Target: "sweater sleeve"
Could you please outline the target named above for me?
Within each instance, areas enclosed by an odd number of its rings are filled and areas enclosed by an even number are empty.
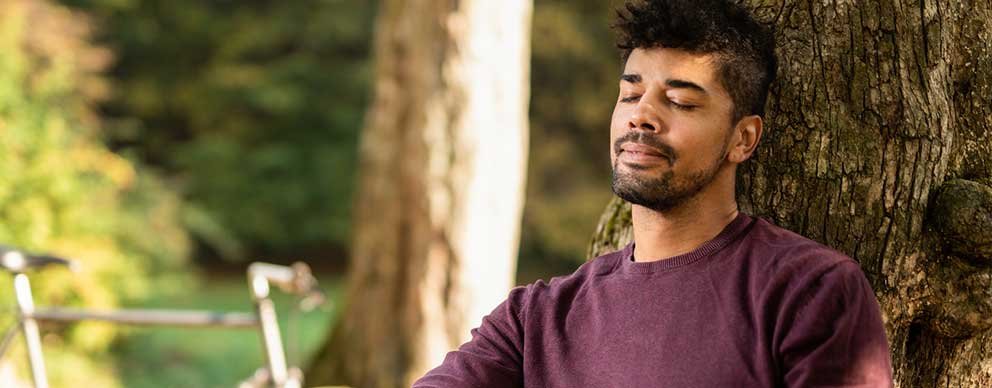
[[[889,387],[893,385],[889,351],[878,303],[872,290],[858,265],[854,261],[847,260],[831,268],[802,290],[790,319],[784,319],[778,349],[784,379],[788,387]]]
[[[442,363],[412,384],[414,388],[485,388],[489,387],[510,388],[523,386],[522,354],[523,342],[523,325],[519,318],[519,312],[522,308],[527,288],[518,287],[511,290],[509,297],[483,319],[479,327],[471,330],[472,339],[455,350],[448,353]]]

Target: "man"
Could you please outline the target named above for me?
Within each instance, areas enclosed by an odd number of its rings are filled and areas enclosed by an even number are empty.
[[[414,387],[891,387],[890,360],[878,303],[857,263],[836,251],[738,211],[735,196],[736,167],[752,156],[762,134],[765,99],[776,70],[773,36],[743,9],[726,1],[670,1],[627,4],[617,23],[625,64],[611,126],[611,155],[614,193],[632,204],[633,242],[622,250],[593,259],[571,275],[516,288],[472,333],[473,339],[447,355],[443,363],[415,383]]]

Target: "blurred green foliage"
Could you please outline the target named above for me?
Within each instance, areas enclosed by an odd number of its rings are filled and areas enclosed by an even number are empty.
[[[369,54],[375,3],[363,1],[193,0],[61,0],[66,4],[85,11],[99,20],[98,41],[113,48],[117,58],[110,72],[115,87],[113,95],[100,108],[108,124],[107,140],[112,149],[161,169],[183,197],[183,222],[205,252],[228,259],[254,259],[261,254],[296,252],[330,247],[340,249],[347,245],[358,136],[369,92]]]
[[[149,289],[176,285],[187,278],[152,274],[175,274],[188,255],[186,232],[179,226],[179,200],[154,176],[108,150],[100,141],[97,121],[90,106],[108,90],[99,72],[111,60],[111,52],[88,43],[90,24],[84,15],[38,0],[7,0],[0,3],[0,71],[0,221],[0,243],[32,251],[50,252],[79,260],[82,269],[77,274],[57,267],[33,273],[33,287],[38,305],[56,304],[108,308],[148,295]],[[104,388],[117,385],[107,351],[117,332],[114,327],[89,322],[70,327],[43,327],[47,356],[53,386],[72,386],[83,380]],[[5,314],[0,314],[0,327],[7,328],[13,323],[12,275],[0,273],[0,302]],[[5,360],[26,361],[20,340]]]

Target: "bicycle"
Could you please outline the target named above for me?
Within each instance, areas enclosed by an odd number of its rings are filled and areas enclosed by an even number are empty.
[[[92,310],[53,307],[43,308],[35,307],[27,271],[52,265],[67,267],[71,270],[79,267],[74,261],[49,255],[32,255],[16,249],[0,246],[0,270],[13,273],[17,315],[16,323],[6,331],[0,342],[0,359],[19,329],[25,340],[34,388],[48,388],[46,372],[38,326],[38,322],[60,322],[103,321],[117,324],[189,327],[257,328],[261,337],[265,359],[265,365],[257,369],[255,373],[239,383],[239,388],[298,388],[302,386],[303,375],[301,369],[287,364],[277,320],[274,302],[270,297],[270,285],[275,285],[284,292],[300,297],[300,306],[304,309],[311,309],[324,302],[324,295],[307,265],[301,261],[288,266],[257,262],[248,265],[247,276],[254,308],[253,313],[197,310],[141,309]]]

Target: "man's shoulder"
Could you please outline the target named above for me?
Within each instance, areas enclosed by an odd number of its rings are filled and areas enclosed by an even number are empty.
[[[801,262],[807,265],[817,264],[827,266],[833,266],[843,262],[855,262],[848,255],[835,249],[800,234],[776,225],[764,219],[758,218],[749,236],[749,249],[756,253],[758,257],[780,264],[791,262]]]
[[[756,266],[763,282],[770,286],[775,284],[801,288],[816,286],[828,278],[848,278],[863,276],[859,264],[845,253],[809,238],[759,218],[749,234],[748,255]]]
[[[607,253],[587,261],[580,266],[572,273],[553,277],[546,281],[541,279],[527,285],[518,287],[519,291],[526,294],[529,302],[541,302],[546,303],[550,300],[559,300],[563,298],[570,298],[576,296],[582,288],[598,278],[609,274],[616,270],[624,256],[629,253],[630,244],[620,250]]]

